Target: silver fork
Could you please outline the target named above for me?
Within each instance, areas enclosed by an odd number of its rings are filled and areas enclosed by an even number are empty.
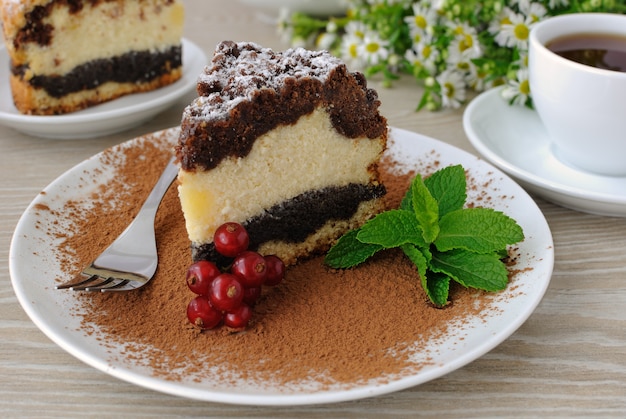
[[[68,289],[78,291],[126,291],[140,288],[150,281],[157,269],[158,261],[154,224],[157,210],[165,194],[176,177],[178,170],[173,157],[168,163],[162,174],[133,221],[107,249],[102,253],[73,280],[55,287],[57,289]]]

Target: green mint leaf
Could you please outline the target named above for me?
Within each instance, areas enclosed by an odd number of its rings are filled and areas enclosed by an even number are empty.
[[[401,247],[406,256],[410,259],[412,263],[416,266],[418,273],[422,279],[423,286],[425,284],[424,279],[432,256],[428,250],[428,249],[419,248],[414,245],[410,244],[405,244],[401,246]]]
[[[440,307],[446,304],[448,299],[450,278],[446,275],[429,271],[428,267],[433,256],[427,248],[419,248],[411,244],[406,244],[401,247],[406,256],[411,260],[416,267],[419,275],[422,287],[433,304]]]
[[[508,282],[508,272],[505,265],[502,263],[497,254],[480,254],[462,250],[455,249],[447,252],[434,252],[430,267],[432,271],[447,274],[454,280],[464,286],[489,291],[499,291],[505,288]]]
[[[503,213],[489,208],[465,208],[448,213],[439,220],[440,232],[434,243],[439,251],[443,252],[453,249],[463,249],[478,253],[489,253],[503,249],[507,245],[521,241],[524,237],[521,227],[514,220]]]
[[[394,248],[402,245],[406,243],[412,243],[421,246],[427,246],[423,239],[421,230],[413,213],[408,211],[400,210],[390,210],[381,213],[363,225],[357,235],[357,239],[364,243],[379,245],[385,248]]]
[[[437,201],[432,195],[424,183],[419,173],[415,178],[411,185],[411,190],[412,206],[415,215],[422,230],[422,236],[427,243],[433,243],[439,232],[439,227],[438,223],[439,217],[439,209]]]
[[[437,306],[444,306],[448,301],[450,280],[456,281],[464,286],[489,291],[498,291],[506,288],[508,281],[508,271],[501,259],[506,256],[506,246],[524,240],[523,230],[514,220],[501,212],[485,208],[464,208],[467,197],[465,171],[461,165],[455,165],[439,170],[424,180],[419,174],[415,176],[400,205],[400,209],[387,211],[379,214],[360,228],[345,235],[328,253],[325,260],[326,264],[338,268],[352,267],[364,261],[382,249],[400,247],[416,267],[422,286],[430,300]]]
[[[426,282],[426,285],[422,284],[429,298],[434,305],[438,307],[442,307],[446,305],[448,301],[449,291],[449,286],[451,278],[447,275],[430,271],[428,271]]]
[[[509,256],[508,249],[506,248],[502,248],[504,249],[496,250],[495,252],[496,256],[501,260],[504,259]]]
[[[413,188],[409,187],[402,200],[400,205],[400,209],[402,210],[414,212],[412,199],[412,189]]]
[[[350,231],[340,238],[337,242],[328,252],[325,257],[324,262],[327,265],[334,268],[349,268],[357,265],[363,262],[383,248],[379,245],[363,243],[357,239],[358,229]]]
[[[424,180],[424,183],[432,195],[438,203],[439,209],[439,218],[452,211],[458,210],[463,208],[467,197],[466,192],[467,187],[465,171],[461,165],[449,166],[439,170]]]

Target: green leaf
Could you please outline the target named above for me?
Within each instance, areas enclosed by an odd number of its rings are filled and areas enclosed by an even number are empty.
[[[409,187],[402,200],[400,204],[400,209],[402,210],[414,212],[413,205],[412,191],[412,187]]]
[[[439,220],[439,208],[437,202],[425,185],[419,173],[415,178],[411,185],[411,190],[412,208],[422,230],[422,236],[427,243],[433,243],[439,232],[438,218]]]
[[[426,285],[422,284],[423,287],[432,303],[438,307],[442,307],[446,305],[448,301],[449,291],[449,286],[451,278],[447,275],[440,273],[429,271],[426,280]]]
[[[364,224],[361,228],[357,235],[357,239],[364,243],[375,244],[387,248],[394,248],[406,243],[412,243],[420,246],[426,246],[422,236],[422,232],[413,213],[408,211],[400,210],[389,210],[378,215]]]
[[[443,252],[453,249],[463,249],[478,253],[488,253],[501,250],[507,245],[521,241],[524,237],[522,229],[514,220],[503,213],[489,208],[466,208],[459,210],[453,211],[443,216],[439,221],[440,231],[438,236],[434,243],[439,251]]]
[[[424,183],[434,198],[438,202],[439,208],[439,218],[452,211],[462,209],[465,203],[467,197],[466,192],[467,187],[465,171],[461,165],[455,165],[441,169],[425,179]]]
[[[419,248],[410,244],[406,244],[401,247],[406,256],[410,259],[417,269],[422,287],[433,304],[440,307],[446,304],[448,298],[450,278],[442,274],[429,271],[428,267],[433,256],[427,248]]]
[[[404,197],[398,210],[390,210],[379,214],[360,228],[347,233],[328,253],[325,260],[327,265],[338,268],[352,267],[364,261],[382,249],[400,247],[416,267],[422,286],[430,300],[437,306],[443,306],[448,302],[450,281],[455,281],[464,286],[489,291],[498,291],[506,288],[508,281],[508,271],[501,259],[506,255],[506,246],[524,239],[523,230],[515,221],[502,212],[484,208],[464,208],[467,197],[465,172],[461,165],[447,167],[436,172],[424,181],[420,175],[416,175]]]
[[[446,252],[434,252],[430,267],[434,271],[448,275],[454,280],[464,286],[489,291],[499,291],[505,288],[508,282],[508,272],[505,265],[501,261],[495,253],[489,254],[479,254],[463,250],[453,250]]]
[[[357,239],[358,229],[350,231],[340,238],[337,242],[328,252],[325,257],[324,262],[327,265],[334,268],[347,268],[355,266],[363,262],[383,248],[381,245],[369,244],[361,242]]]
[[[412,262],[416,267],[421,278],[425,278],[428,267],[432,256],[428,250],[428,249],[419,248],[414,245],[410,244],[406,244],[401,246],[402,249],[405,254]],[[425,283],[423,280],[423,286]]]

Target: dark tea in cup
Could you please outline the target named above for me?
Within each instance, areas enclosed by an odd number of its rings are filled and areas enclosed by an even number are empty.
[[[622,36],[609,34],[590,34],[579,34],[561,37],[549,42],[546,47],[564,58],[586,65],[607,70],[626,72],[626,36]]]

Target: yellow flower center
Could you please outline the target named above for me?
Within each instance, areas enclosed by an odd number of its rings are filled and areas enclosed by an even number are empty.
[[[459,44],[459,50],[462,52],[466,50],[471,48],[473,45],[473,38],[469,35],[464,35]]]
[[[428,58],[429,58],[432,52],[432,48],[430,45],[426,45],[422,50],[422,56],[427,59]]]
[[[357,45],[355,44],[351,44],[348,49],[349,54],[351,58],[357,58],[358,56]]]
[[[443,87],[445,97],[452,98],[454,97],[455,88],[453,84],[448,82],[446,82]]]
[[[527,80],[525,80],[521,82],[519,88],[520,92],[525,95],[529,95],[530,93],[530,88],[529,81]]]
[[[421,15],[419,16],[415,16],[414,22],[417,28],[424,29],[427,27],[427,22],[423,15],[422,17]]]
[[[516,38],[520,40],[524,40],[528,39],[529,34],[529,30],[527,26],[525,24],[521,23],[517,24],[514,28],[514,34]]]
[[[380,46],[378,43],[374,42],[371,42],[366,45],[366,51],[373,54],[374,53],[375,53],[379,50]]]

